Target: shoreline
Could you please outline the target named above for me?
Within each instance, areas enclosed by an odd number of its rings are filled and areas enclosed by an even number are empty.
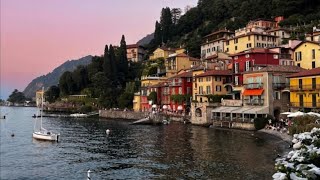
[[[291,144],[293,138],[292,136],[285,133],[280,133],[279,131],[268,129],[263,129],[256,131],[259,132],[273,136],[278,138],[286,142],[287,143]]]

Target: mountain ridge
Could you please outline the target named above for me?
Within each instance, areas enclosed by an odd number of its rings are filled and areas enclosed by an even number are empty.
[[[88,65],[92,60],[93,55],[90,55],[74,60],[68,60],[59,66],[53,69],[54,70],[48,73],[48,74],[37,77],[30,82],[24,90],[23,92],[26,97],[31,98],[35,97],[35,92],[43,86],[46,88],[50,88],[49,87],[54,85],[58,85],[60,76],[65,72],[68,71],[72,71],[76,69],[78,65]]]

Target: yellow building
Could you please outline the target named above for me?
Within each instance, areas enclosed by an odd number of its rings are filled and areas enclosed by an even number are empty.
[[[231,92],[231,87],[229,86],[224,87],[224,85],[231,82],[232,76],[232,71],[226,70],[210,70],[195,76],[194,79],[193,85],[194,89],[193,88],[194,100],[195,100],[201,103],[202,102],[208,102],[207,94],[208,95],[225,95]]]
[[[164,58],[164,59],[168,58],[170,54],[174,54],[176,52],[175,49],[168,48],[164,47],[160,47],[156,49],[150,57],[150,58],[148,59],[153,60],[160,58]]]
[[[141,97],[139,92],[134,94],[133,105],[133,110],[137,112],[141,111]]]
[[[42,100],[42,97],[44,93],[45,92],[41,90],[37,90],[39,91],[36,91],[36,106],[39,107],[40,107]],[[43,100],[44,102],[45,100],[46,99]]]
[[[174,76],[178,74],[178,72],[184,69],[188,69],[192,67],[200,64],[200,60],[196,58],[191,57],[184,53],[178,53],[182,51],[177,51],[177,53],[171,54],[165,61],[166,72],[166,76],[169,78]]]
[[[298,66],[307,69],[311,69],[315,68],[320,67],[320,47],[319,43],[312,41],[303,41],[305,42],[301,42],[298,46],[295,47],[294,52],[293,58],[296,66]]]
[[[310,111],[315,111],[320,112],[320,67],[309,70],[307,70],[288,76],[290,79],[290,102],[291,108],[294,112],[295,110]]]
[[[245,33],[236,33],[236,36],[232,38],[230,38],[224,41],[224,52],[226,52],[230,54],[234,54],[237,53],[253,48],[265,48],[274,47],[278,45],[278,37],[270,34],[254,32],[249,32]],[[239,34],[241,35],[237,35],[237,34]]]

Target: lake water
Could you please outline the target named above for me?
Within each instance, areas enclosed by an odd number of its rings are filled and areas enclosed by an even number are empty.
[[[0,179],[86,179],[86,173],[87,169],[94,171],[91,175],[92,179],[270,179],[274,171],[274,160],[277,154],[282,153],[287,145],[280,140],[266,135],[243,131],[214,129],[176,123],[161,126],[137,125],[130,125],[130,121],[98,119],[43,118],[43,127],[61,133],[60,142],[56,143],[33,140],[32,135],[35,120],[31,116],[36,113],[37,108],[1,107],[1,115],[7,114],[6,120],[0,119],[1,131]],[[106,136],[105,129],[110,129],[111,133]],[[11,137],[12,132],[15,136]]]

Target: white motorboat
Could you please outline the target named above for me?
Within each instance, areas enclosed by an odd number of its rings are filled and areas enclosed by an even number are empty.
[[[32,135],[34,139],[49,141],[58,141],[60,134],[51,132],[42,127],[42,115],[44,99],[44,88],[42,88],[42,93],[43,91],[41,98],[41,112],[39,109],[40,113],[40,126],[39,130],[35,130],[37,123],[38,119],[36,115],[36,118],[34,127],[34,131]]]
[[[70,114],[70,117],[80,118],[84,118],[89,116],[86,114],[80,113],[76,113],[74,114]]]

